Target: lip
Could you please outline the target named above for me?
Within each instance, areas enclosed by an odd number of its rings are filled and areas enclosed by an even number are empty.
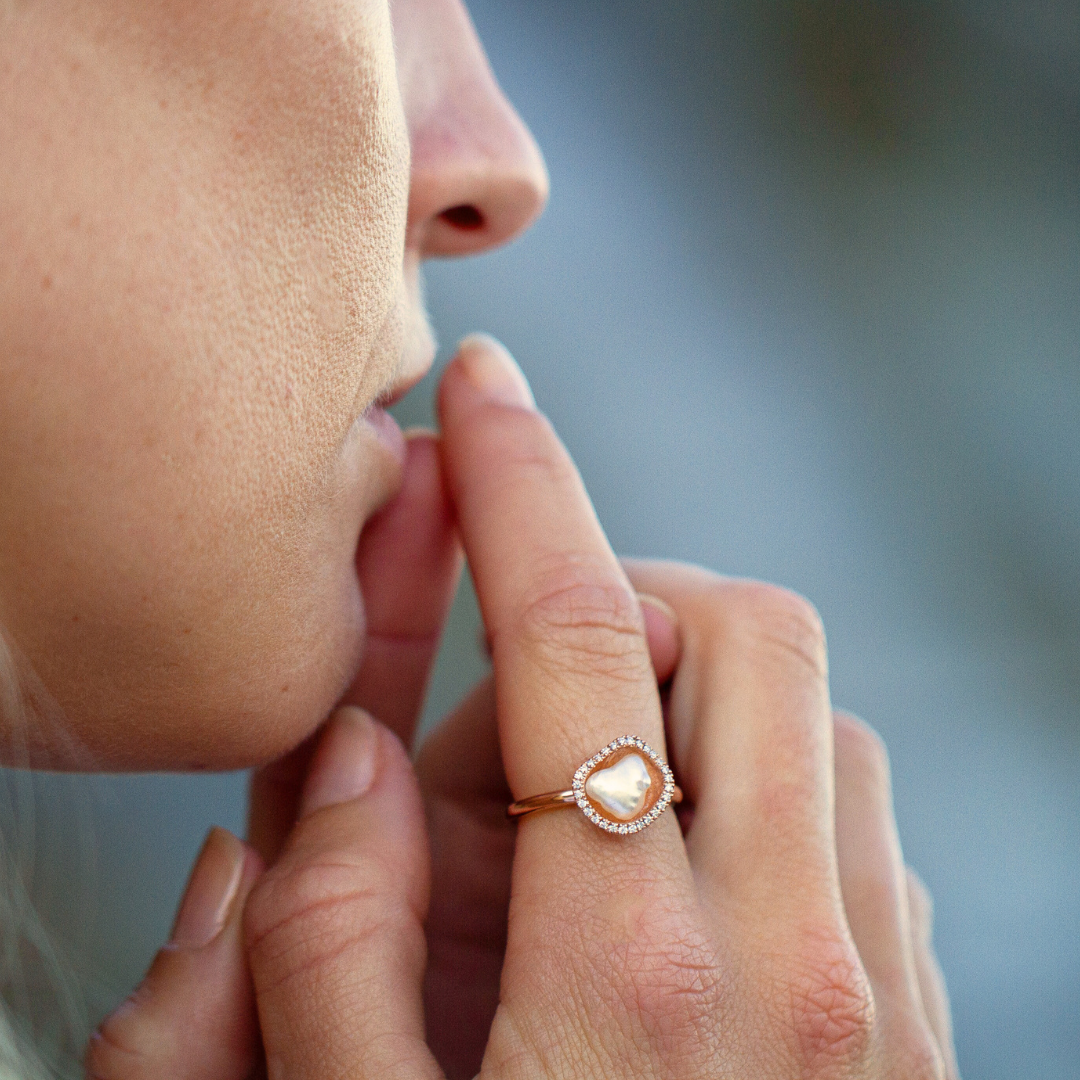
[[[393,399],[378,405],[372,405],[365,412],[363,418],[380,443],[396,460],[399,466],[404,467],[407,451],[405,438],[398,424],[386,408],[407,391],[403,391]]]
[[[430,365],[429,363],[424,370],[402,382],[397,384],[389,391],[379,399],[378,405],[370,407],[385,410],[396,404],[406,396],[425,376]]]
[[[424,326],[413,335],[414,339],[404,351],[399,379],[377,399],[377,406],[384,409],[394,406],[418,385],[432,368],[437,350],[435,341],[426,325],[426,320]]]

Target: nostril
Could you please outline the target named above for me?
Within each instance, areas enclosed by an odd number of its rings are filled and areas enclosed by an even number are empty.
[[[485,223],[484,216],[478,208],[470,204],[461,204],[442,211],[439,215],[441,219],[454,228],[464,231],[475,231],[481,229]]]

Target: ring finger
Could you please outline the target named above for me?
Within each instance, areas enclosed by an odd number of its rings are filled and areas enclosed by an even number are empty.
[[[575,467],[548,423],[535,408],[524,378],[506,352],[488,338],[467,339],[444,377],[440,393],[444,462],[492,651],[501,742],[508,780],[517,798],[568,786],[575,767],[618,735],[635,734],[663,753],[663,722],[640,603],[603,533]],[[548,814],[527,820],[529,835],[553,832],[596,839],[595,830],[570,829],[569,814]]]
[[[504,350],[488,338],[464,341],[439,390],[444,466],[492,649],[500,742],[509,785],[517,799],[568,788],[576,768],[620,735],[637,735],[663,756],[663,721],[641,605],[603,533],[578,474],[564,447],[535,406],[524,378]],[[546,918],[520,922],[542,935],[549,919],[579,921],[590,896],[600,902],[622,881],[651,882],[658,895],[690,890],[689,872],[674,815],[665,813],[629,844],[612,840],[571,810],[526,816],[519,827],[513,903],[543,911]]]

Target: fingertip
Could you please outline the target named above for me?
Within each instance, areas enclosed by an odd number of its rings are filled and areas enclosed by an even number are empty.
[[[159,951],[143,980],[127,1000],[103,1020],[88,1042],[84,1060],[86,1075],[94,1080],[142,1080],[148,1077],[213,1077],[217,1080],[240,1080],[251,1075],[258,1053],[258,1035],[252,987],[242,944],[242,922],[246,901],[265,865],[258,853],[227,830],[215,827],[209,832],[191,873],[169,943]]]
[[[325,807],[353,801],[364,796],[375,781],[378,759],[379,726],[365,711],[357,707],[348,705],[338,708],[328,722],[314,754],[301,796],[299,815],[301,820]]]
[[[383,620],[393,623],[395,635],[408,630],[402,624],[402,612],[418,611],[416,618],[408,617],[405,622],[421,622],[426,630],[432,621],[431,611],[455,585],[459,547],[454,526],[454,510],[444,483],[438,438],[429,432],[419,430],[408,437],[403,486],[397,497],[365,526],[357,547],[356,566],[368,610],[377,633]],[[419,590],[402,589],[404,576],[424,587]],[[438,602],[432,605],[432,592]]]
[[[178,911],[169,943],[175,949],[201,949],[210,943],[224,928],[234,907],[244,875],[247,853],[246,846],[230,832],[220,827],[214,827],[209,831],[194,865]]]
[[[398,496],[365,527],[357,547],[356,566],[366,613],[367,631],[361,667],[342,701],[362,706],[396,732],[406,742],[411,741],[430,671],[463,564],[454,511],[444,480],[438,439],[429,432],[415,432],[408,438],[403,487]]]
[[[438,435],[426,428],[416,428],[404,433],[406,448],[402,486],[395,498],[370,520],[364,531],[364,538],[380,529],[381,523],[401,516],[403,511],[409,515],[414,515],[420,509],[430,516],[448,503],[443,489]]]
[[[650,654],[658,683],[662,685],[671,679],[677,667],[681,652],[681,635],[677,616],[673,608],[660,598],[648,593],[638,593],[641,606]]]
[[[454,357],[448,365],[440,383],[438,398],[440,413],[445,422],[444,407],[464,395],[475,403],[501,404],[532,410],[537,406],[529,384],[518,363],[503,344],[487,333],[472,333],[461,340]]]

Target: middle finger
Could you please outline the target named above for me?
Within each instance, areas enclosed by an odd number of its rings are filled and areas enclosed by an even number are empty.
[[[685,647],[671,692],[670,723],[674,760],[696,811],[686,840],[691,862],[705,891],[718,905],[733,904],[759,922],[777,919],[789,926],[820,918],[841,924],[842,914],[833,825],[832,711],[829,700],[824,641],[817,615],[802,598],[774,586],[719,577],[698,568],[671,563],[627,562],[635,585],[666,600],[677,611]]]

